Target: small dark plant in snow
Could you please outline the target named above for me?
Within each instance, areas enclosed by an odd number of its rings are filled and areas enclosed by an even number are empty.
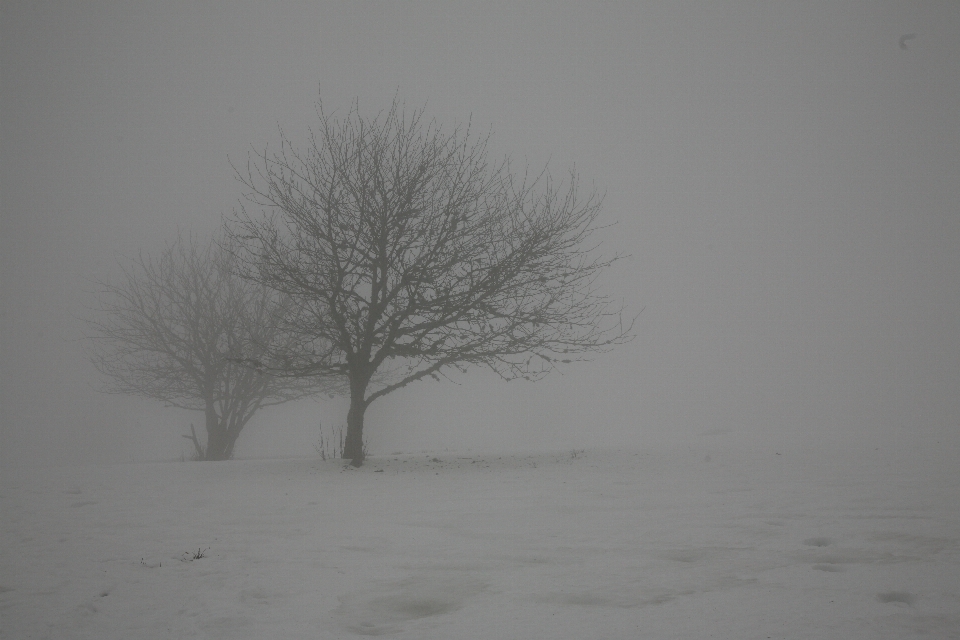
[[[205,549],[198,548],[197,552],[184,552],[181,561],[187,562],[197,560],[206,557],[206,552],[209,551],[209,547]]]
[[[341,425],[336,432],[326,436],[321,423],[320,430],[320,434],[317,442],[313,445],[315,450],[322,460],[343,458],[344,445],[345,445],[344,429]],[[364,457],[368,456],[367,442],[364,437],[362,448]]]
[[[571,459],[576,459],[581,458],[585,456],[585,450],[583,449],[577,450],[575,449],[571,451],[571,456],[570,454]]]
[[[344,442],[343,427],[340,427],[337,432],[329,435],[325,435],[321,422],[318,442],[314,443],[314,448],[318,455],[324,460],[331,458],[341,458],[343,449]]]

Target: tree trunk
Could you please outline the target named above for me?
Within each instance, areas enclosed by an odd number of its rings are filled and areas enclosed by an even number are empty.
[[[228,460],[232,458],[234,448],[239,432],[235,433],[229,433],[225,432],[223,438],[224,445],[221,451],[221,456],[217,459],[222,460]]]
[[[351,385],[351,403],[347,418],[347,433],[344,444],[343,458],[350,459],[353,466],[361,466],[365,457],[363,441],[363,431],[364,415],[366,407],[365,398],[365,388],[361,388]]]
[[[207,446],[205,451],[204,460],[212,461],[219,460],[227,460],[231,458],[233,453],[236,437],[226,432],[226,430],[219,424],[217,430],[213,432],[208,432],[208,439]]]
[[[236,435],[228,433],[226,427],[226,422],[222,417],[217,415],[213,402],[208,402],[205,412],[206,416],[207,444],[202,460],[212,461],[217,460],[227,460],[232,456]]]

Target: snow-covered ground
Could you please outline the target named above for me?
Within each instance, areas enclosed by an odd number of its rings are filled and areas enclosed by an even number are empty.
[[[0,492],[2,555],[0,559],[0,638],[25,638],[348,638],[366,634],[415,639],[758,638],[960,638],[960,472],[953,451],[912,457],[866,447],[861,452],[689,449],[485,456],[451,452],[374,456],[360,469],[344,468],[343,461],[308,458],[146,464],[63,469],[5,483]]]

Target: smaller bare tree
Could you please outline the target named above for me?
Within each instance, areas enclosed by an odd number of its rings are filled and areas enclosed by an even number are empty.
[[[103,390],[113,393],[133,394],[155,399],[180,408],[205,412],[206,446],[201,443],[192,424],[188,439],[192,440],[197,458],[204,460],[229,460],[241,431],[258,409],[311,395],[324,389],[321,378],[280,378],[251,363],[258,363],[260,354],[275,349],[294,348],[293,338],[280,329],[283,315],[290,310],[289,300],[263,286],[239,278],[234,271],[235,257],[230,247],[215,239],[203,243],[192,237],[177,236],[155,260],[142,254],[122,266],[122,276],[117,284],[103,284],[96,315],[89,320],[89,358],[108,381]]]

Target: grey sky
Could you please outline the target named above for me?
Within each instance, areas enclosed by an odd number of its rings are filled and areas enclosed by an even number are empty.
[[[960,65],[960,4],[900,2],[713,2],[709,3],[491,2],[117,2],[3,2],[0,93],[2,301],[2,459],[5,470],[19,463],[155,459],[179,454],[190,415],[145,402],[99,395],[93,369],[81,358],[78,321],[97,279],[113,278],[118,255],[154,250],[179,229],[213,230],[241,195],[228,160],[243,164],[248,150],[278,141],[278,123],[293,139],[306,134],[318,95],[329,110],[344,110],[357,96],[364,111],[383,108],[395,94],[450,125],[470,119],[479,131],[493,130],[496,148],[536,167],[548,160],[557,174],[572,166],[606,193],[606,250],[632,254],[610,275],[609,290],[643,312],[633,344],[536,385],[496,383],[483,375],[467,376],[462,387],[441,383],[420,384],[373,405],[366,422],[376,450],[438,447],[656,443],[728,437],[797,444],[868,438],[901,446],[937,442],[960,425]],[[320,413],[328,425],[343,423],[343,405],[330,402],[264,411],[237,443],[239,455],[302,450]]]

